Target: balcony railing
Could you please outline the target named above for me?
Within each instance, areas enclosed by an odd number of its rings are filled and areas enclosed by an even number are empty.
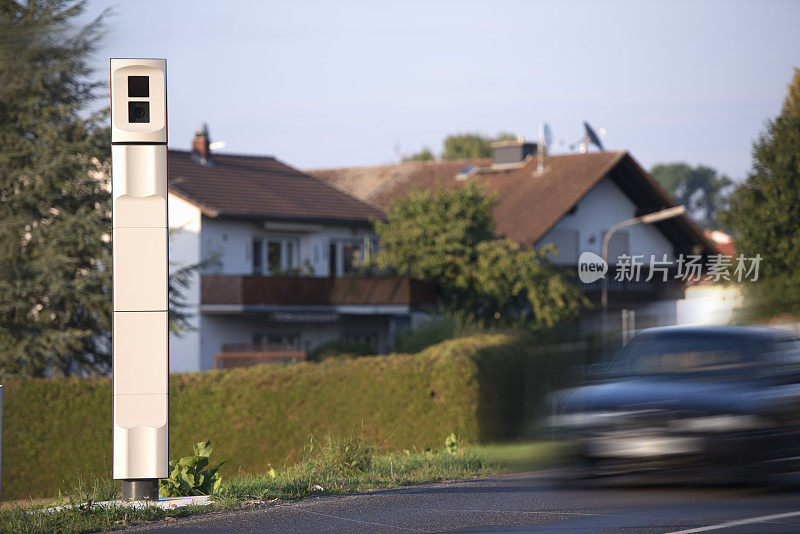
[[[201,305],[274,305],[281,306],[310,305],[398,305],[415,306],[434,303],[435,299],[435,290],[433,285],[404,277],[362,277],[338,278],[266,276],[214,275],[202,275],[201,280]]]
[[[301,361],[306,359],[306,352],[295,350],[291,345],[283,344],[224,344],[221,352],[215,355],[215,369],[226,369],[234,367],[244,367],[266,363],[287,363],[293,361]]]

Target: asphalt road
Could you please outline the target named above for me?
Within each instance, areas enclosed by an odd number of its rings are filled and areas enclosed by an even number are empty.
[[[800,490],[797,486],[721,487],[704,487],[696,485],[671,485],[654,481],[587,487],[567,487],[555,480],[552,472],[515,475],[377,491],[353,495],[312,498],[298,502],[282,502],[239,511],[203,515],[133,527],[125,532],[170,533],[221,533],[318,532],[341,533],[364,532],[396,533],[409,532],[636,532],[659,533],[688,532],[759,533],[800,532]]]

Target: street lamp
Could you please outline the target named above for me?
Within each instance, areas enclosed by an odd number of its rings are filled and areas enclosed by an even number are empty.
[[[602,258],[604,263],[607,264],[607,259],[608,247],[611,237],[621,228],[637,224],[650,224],[683,215],[686,211],[686,207],[683,205],[665,209],[638,217],[622,221],[616,224],[605,234],[602,245]],[[605,275],[602,279],[601,306],[602,308],[603,333],[604,341],[607,328],[608,288],[608,282]]]

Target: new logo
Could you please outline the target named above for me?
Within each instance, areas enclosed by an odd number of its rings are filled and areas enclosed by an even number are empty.
[[[586,284],[591,283],[604,277],[608,270],[608,264],[598,255],[588,251],[582,253],[579,258],[578,265],[578,273],[580,281]]]

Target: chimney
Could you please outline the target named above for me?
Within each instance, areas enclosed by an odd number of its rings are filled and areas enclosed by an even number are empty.
[[[196,130],[195,135],[192,141],[192,157],[197,160],[203,165],[207,165],[210,164],[210,142],[207,123],[203,123],[203,125]]]
[[[537,152],[537,143],[527,142],[521,137],[514,141],[504,141],[492,143],[493,157],[493,165],[497,166],[521,164],[530,156],[535,156]]]

